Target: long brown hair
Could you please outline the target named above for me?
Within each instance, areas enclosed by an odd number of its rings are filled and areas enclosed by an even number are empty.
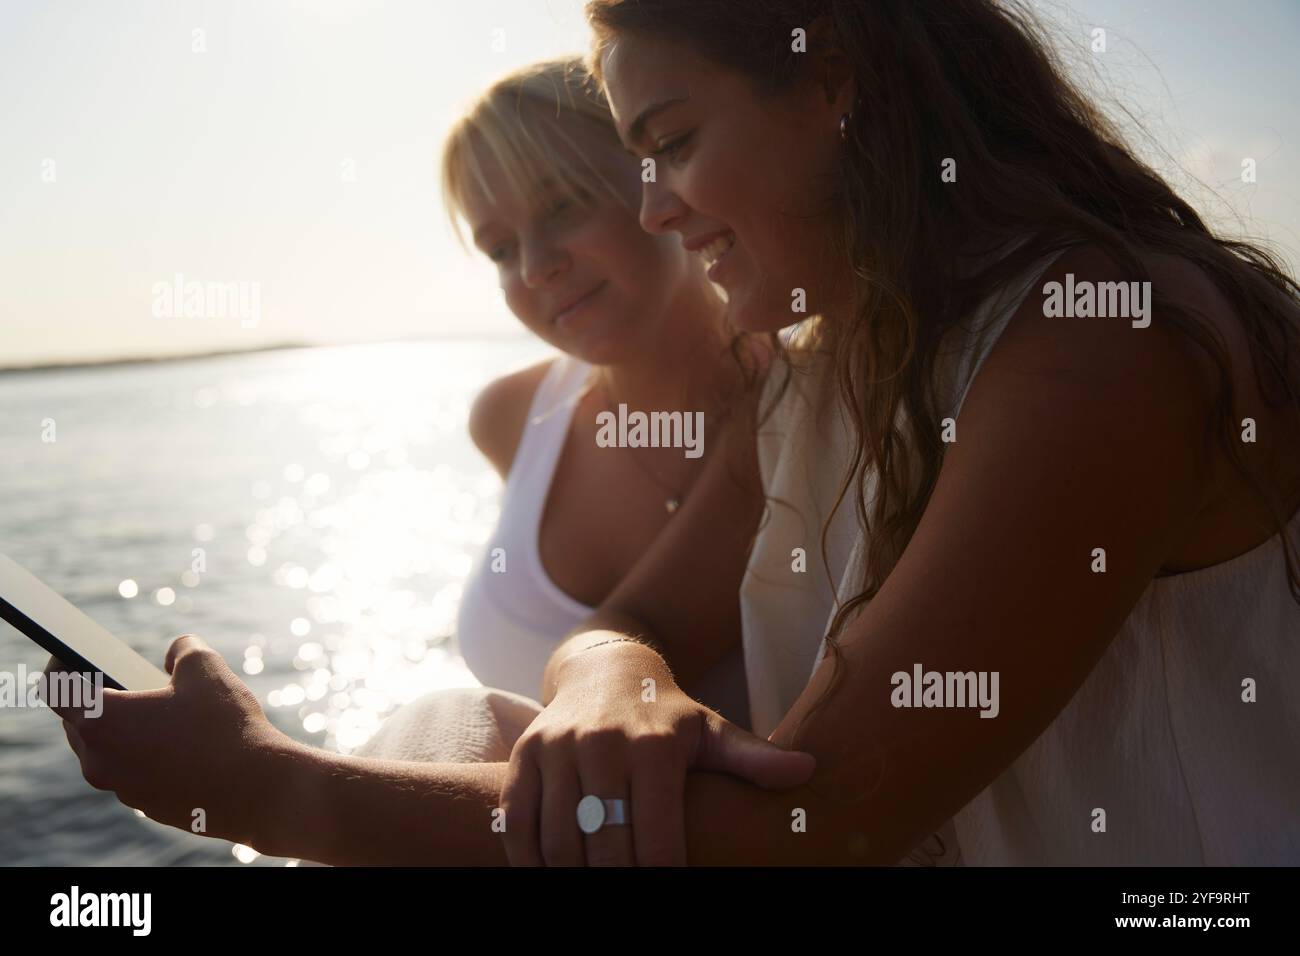
[[[1218,237],[1157,173],[1135,157],[1117,128],[1065,75],[1045,28],[1020,0],[591,0],[586,13],[595,33],[593,72],[598,78],[601,52],[624,33],[672,41],[749,78],[758,94],[789,90],[807,58],[792,50],[792,30],[820,25],[853,66],[859,99],[849,125],[836,206],[844,210],[841,239],[844,267],[855,276],[855,315],[815,321],[810,341],[833,361],[835,389],[856,436],[849,469],[840,486],[840,504],[851,489],[868,546],[864,579],[857,594],[839,606],[827,636],[828,651],[840,659],[836,638],[854,614],[876,594],[916,529],[936,483],[944,452],[938,423],[948,413],[936,391],[936,355],[945,333],[1041,257],[1088,242],[1096,243],[1136,279],[1149,280],[1139,249],[1176,254],[1198,265],[1230,301],[1248,337],[1255,377],[1270,408],[1299,412],[1295,318],[1300,286],[1262,245]],[[1282,536],[1289,588],[1300,602],[1300,575],[1282,511],[1244,464],[1233,419],[1235,398],[1225,342],[1203,316],[1167,301],[1153,285],[1153,308],[1206,352],[1218,369],[1218,395],[1212,427],[1229,459],[1267,508]],[[972,275],[964,268],[952,236],[996,236],[980,255],[1027,231],[1031,240]],[[956,190],[916,170],[935,169],[950,156],[981,188]],[[876,471],[879,486],[869,509],[863,491],[868,469]]]

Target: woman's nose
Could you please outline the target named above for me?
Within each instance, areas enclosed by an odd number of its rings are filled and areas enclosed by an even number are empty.
[[[568,257],[562,248],[551,242],[540,240],[534,240],[523,244],[521,251],[521,276],[526,285],[532,288],[539,288],[554,280],[567,267]]]
[[[688,208],[673,191],[656,182],[644,182],[643,186],[642,201],[639,218],[642,228],[647,232],[653,234],[662,234],[676,229],[685,217]]]

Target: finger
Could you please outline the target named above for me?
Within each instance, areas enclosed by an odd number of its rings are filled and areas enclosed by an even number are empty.
[[[574,765],[573,755],[565,753],[564,759],[549,767],[543,767],[541,773],[543,788],[538,845],[545,867],[581,867],[587,864],[586,851],[582,833],[577,824],[576,809],[582,797],[581,781]]]
[[[198,635],[190,634],[185,634],[178,637],[170,644],[166,653],[164,663],[165,669],[168,674],[173,674],[176,666],[180,659],[193,653],[205,651],[209,649],[207,644]]]
[[[103,717],[109,709],[109,703],[116,700],[141,699],[164,696],[160,691],[127,691],[104,686],[104,675],[99,671],[88,672],[72,670],[57,658],[52,656],[46,666],[42,679],[37,686],[37,696],[53,711],[64,719],[72,720],[80,727],[84,727],[83,720]],[[81,682],[79,686],[70,682],[75,679]],[[56,693],[47,693],[52,686]],[[52,704],[48,697],[56,698]]]
[[[62,723],[69,744],[79,760],[83,759],[85,748],[85,744],[76,727],[65,718]]]
[[[66,722],[71,719],[71,714],[64,712],[70,710],[65,706],[60,693],[50,694],[51,683],[58,684],[53,679],[68,673],[64,664],[52,656],[49,662],[37,681],[35,690],[36,696],[45,706]]]
[[[738,727],[714,712],[707,717],[698,755],[694,767],[728,773],[766,789],[787,789],[809,782],[815,769],[816,761],[812,755],[801,751],[787,751]]]
[[[583,744],[579,749],[579,774],[581,785],[580,799],[592,794],[603,800],[623,800],[625,821],[623,825],[615,825],[607,822],[596,833],[584,834],[587,866],[633,866],[635,862],[630,807],[630,788],[623,746],[617,742],[597,739]],[[577,802],[571,811],[571,826],[578,829],[576,817]]]
[[[65,721],[70,721],[78,727],[85,718],[85,712],[90,686],[79,671],[70,670],[62,661],[52,656],[37,683],[36,690],[37,696],[48,708]]]
[[[540,771],[530,755],[517,753],[511,756],[501,796],[501,808],[504,814],[505,831],[502,837],[510,866],[544,866],[540,850],[539,821],[542,791]]]
[[[115,789],[102,774],[102,763],[95,760],[94,756],[77,729],[70,721],[64,720],[63,724],[68,741],[78,759],[83,779],[94,789],[104,791]]]
[[[635,761],[633,767],[630,805],[633,842],[637,866],[687,866],[685,823],[685,786],[687,769],[660,748]]]
[[[214,692],[219,685],[227,692],[254,704],[257,697],[229,665],[221,654],[209,646],[195,635],[185,635],[175,640],[169,649],[171,681],[171,686],[151,692],[163,698],[192,691],[205,694]]]

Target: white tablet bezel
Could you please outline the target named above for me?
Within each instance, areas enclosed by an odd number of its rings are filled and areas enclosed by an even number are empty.
[[[0,552],[0,616],[73,670],[84,673],[98,671],[104,673],[104,685],[118,689],[135,691],[161,688],[170,682],[169,676],[6,555]]]

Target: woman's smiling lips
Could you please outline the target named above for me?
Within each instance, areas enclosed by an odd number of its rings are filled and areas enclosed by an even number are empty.
[[[591,301],[606,285],[608,281],[602,281],[591,289],[569,302],[556,312],[552,319],[553,325],[562,326],[588,305]]]
[[[683,246],[687,251],[700,254],[709,267],[707,273],[709,281],[718,282],[722,263],[735,244],[736,237],[733,231],[725,229],[688,238],[683,238]]]

